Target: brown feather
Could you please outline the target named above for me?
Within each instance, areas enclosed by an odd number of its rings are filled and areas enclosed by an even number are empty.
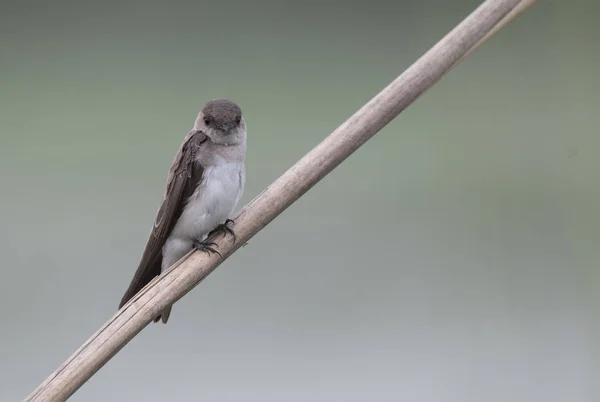
[[[200,131],[192,130],[186,136],[175,157],[168,176],[166,189],[163,201],[159,209],[140,262],[132,280],[121,300],[119,309],[125,304],[147,284],[155,277],[161,274],[162,249],[169,235],[180,216],[188,199],[193,193],[202,177],[203,169],[196,159],[199,147],[208,138]],[[155,321],[161,319],[159,314]]]

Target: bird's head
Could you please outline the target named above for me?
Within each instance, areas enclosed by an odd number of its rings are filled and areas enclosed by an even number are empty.
[[[215,99],[208,102],[199,113],[194,126],[195,129],[203,132],[214,144],[227,146],[239,144],[244,138],[246,134],[246,126],[241,109],[237,104],[227,99]]]

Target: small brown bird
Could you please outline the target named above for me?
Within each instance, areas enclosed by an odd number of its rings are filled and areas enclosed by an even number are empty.
[[[214,243],[204,242],[212,231],[224,231],[234,234],[227,224],[231,222],[230,218],[242,195],[245,182],[246,124],[239,106],[228,99],[216,99],[208,102],[199,113],[192,130],[188,133],[176,154],[168,175],[166,189],[163,201],[157,213],[154,224],[138,267],[130,284],[119,305],[119,309],[156,276],[163,272],[194,248],[208,252],[216,252]],[[161,320],[166,323],[172,310],[170,305],[156,317],[154,322]]]

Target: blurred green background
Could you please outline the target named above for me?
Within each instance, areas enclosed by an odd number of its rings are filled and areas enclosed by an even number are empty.
[[[600,246],[599,49],[598,1],[541,1],[460,65],[328,177],[260,233],[175,307],[169,325],[148,327],[73,396],[72,401],[398,401],[600,401]],[[480,3],[476,0],[353,1],[226,1],[214,2],[99,1],[3,2],[0,14],[0,229],[2,329],[0,333],[0,401],[20,401],[112,315],[137,265],[164,188],[166,174],[176,150],[203,104],[213,97],[230,97],[242,106],[249,128],[245,204],[371,97],[391,81]]]

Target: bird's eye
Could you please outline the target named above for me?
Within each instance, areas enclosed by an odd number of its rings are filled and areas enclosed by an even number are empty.
[[[204,122],[206,126],[209,126],[211,122],[211,119],[209,118],[204,118]]]
[[[236,119],[236,123],[239,124],[241,120],[241,116],[237,116]]]

